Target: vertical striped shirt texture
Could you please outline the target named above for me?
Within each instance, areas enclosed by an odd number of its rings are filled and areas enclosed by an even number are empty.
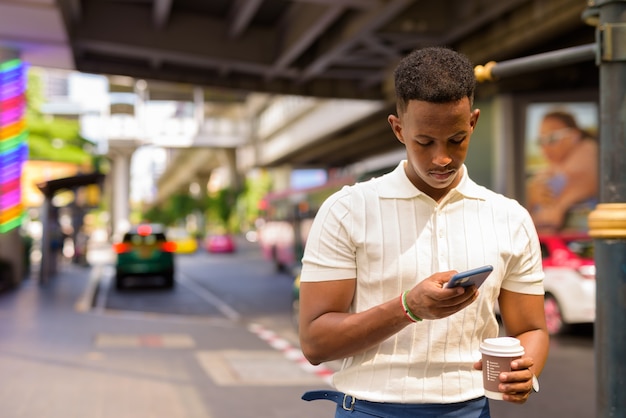
[[[501,288],[527,294],[543,294],[543,275],[538,237],[528,212],[519,203],[476,184],[468,177],[466,166],[459,185],[438,203],[418,190],[405,175],[403,160],[394,171],[375,179],[345,187],[333,195],[323,204],[314,221],[307,239],[301,275],[301,282],[356,279],[356,292],[351,308],[352,312],[360,312],[395,298],[435,272],[454,270],[462,271],[491,263],[495,269],[481,288],[479,299],[468,307],[450,317],[411,324],[395,335],[365,352],[344,360],[342,369],[334,374],[333,383],[337,389],[362,399],[378,402],[421,403],[449,403],[469,400],[483,395],[482,373],[473,369],[473,363],[481,358],[478,348],[481,341],[498,335],[499,329],[495,316],[494,307]]]

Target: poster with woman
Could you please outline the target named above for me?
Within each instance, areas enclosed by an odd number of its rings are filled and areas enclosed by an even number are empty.
[[[588,231],[587,216],[597,203],[598,195],[598,104],[591,102],[554,103],[535,103],[528,106],[526,116],[526,204],[538,230],[545,233],[584,232]]]

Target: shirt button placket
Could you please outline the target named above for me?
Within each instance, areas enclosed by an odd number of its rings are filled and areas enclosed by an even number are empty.
[[[437,244],[439,259],[438,259],[441,272],[450,268],[448,264],[448,252],[446,236],[445,223],[445,216],[442,209],[438,208],[436,212]]]

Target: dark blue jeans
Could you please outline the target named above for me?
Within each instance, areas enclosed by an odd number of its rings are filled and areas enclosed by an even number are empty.
[[[483,397],[463,402],[450,404],[405,404],[372,402],[355,399],[340,392],[332,391],[314,391],[303,394],[303,400],[327,399],[337,403],[335,418],[362,418],[369,417],[394,418],[490,418],[489,406],[487,398]]]

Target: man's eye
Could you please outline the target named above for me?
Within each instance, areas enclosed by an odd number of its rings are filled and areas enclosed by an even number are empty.
[[[454,138],[450,140],[451,143],[456,144],[461,144],[465,139],[465,137],[460,137],[462,138]]]

